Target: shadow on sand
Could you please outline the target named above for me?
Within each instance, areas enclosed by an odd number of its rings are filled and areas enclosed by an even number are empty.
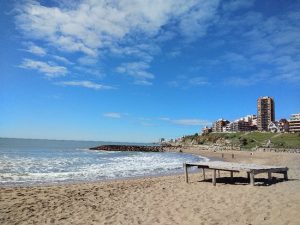
[[[250,184],[250,180],[248,178],[242,177],[232,177],[234,178],[226,177],[221,177],[216,179],[217,184],[221,184],[240,185],[248,185]],[[272,177],[271,181],[265,178],[255,178],[255,186],[268,186],[283,182],[288,182],[282,178]],[[212,179],[204,179],[206,180],[194,181],[197,182],[201,183],[203,182],[212,183]],[[296,179],[290,179],[287,181],[294,181],[298,179]]]

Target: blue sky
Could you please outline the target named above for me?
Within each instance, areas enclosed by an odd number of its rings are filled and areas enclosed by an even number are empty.
[[[256,101],[259,96],[274,96],[276,110],[276,119],[289,118],[291,113],[300,113],[300,1],[282,0],[239,1],[197,0],[174,1],[170,0],[139,0],[107,1],[87,0],[69,1],[65,0],[31,1],[1,1],[0,23],[1,27],[0,44],[0,136],[7,137],[146,142],[157,141],[160,137],[173,138],[197,132],[203,127],[220,118],[233,120],[249,114],[256,114]]]

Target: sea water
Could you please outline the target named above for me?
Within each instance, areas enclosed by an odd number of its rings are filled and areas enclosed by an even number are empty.
[[[183,162],[207,161],[207,158],[189,154],[169,152],[138,152],[100,151],[88,150],[91,147],[108,144],[133,144],[131,143],[115,143],[87,141],[68,141],[46,140],[22,139],[0,138],[0,185],[20,185],[47,184],[86,181],[94,181],[112,179],[128,178],[132,177],[158,175],[175,173],[181,170]]]

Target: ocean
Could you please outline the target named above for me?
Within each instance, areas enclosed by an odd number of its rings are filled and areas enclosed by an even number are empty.
[[[135,143],[120,143],[93,141],[70,141],[48,140],[22,139],[8,138],[0,138],[0,186],[12,185],[21,186],[25,185],[48,184],[76,182],[98,181],[103,180],[129,178],[143,176],[151,176],[177,173],[182,170],[182,164],[186,162],[207,161],[207,158],[189,154],[169,152],[123,152],[93,151],[88,149],[91,147],[108,144],[137,144]]]

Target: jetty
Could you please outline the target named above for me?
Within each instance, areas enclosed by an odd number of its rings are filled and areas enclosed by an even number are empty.
[[[188,163],[184,163],[183,165],[185,176],[185,180],[188,184],[188,168],[191,167],[197,167],[203,170],[203,177],[205,181],[205,170],[211,170],[212,172],[212,183],[215,187],[216,185],[216,175],[218,171],[218,177],[220,177],[220,171],[225,171],[230,172],[230,176],[233,181],[233,173],[246,172],[251,185],[255,186],[255,175],[263,173],[267,173],[268,175],[268,181],[271,181],[272,177],[272,173],[276,173],[283,174],[284,178],[284,180],[288,180],[288,167],[268,166],[252,164],[237,163],[229,162],[217,161],[213,161],[211,162]]]
[[[101,146],[100,146],[89,148],[90,150],[94,150],[111,151],[130,151],[147,152],[163,152],[164,150],[163,146],[155,146],[131,145],[103,145]]]

